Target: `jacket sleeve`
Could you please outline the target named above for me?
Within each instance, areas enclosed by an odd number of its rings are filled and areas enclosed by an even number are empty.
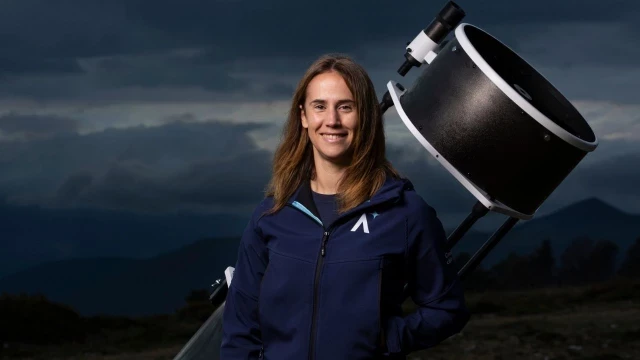
[[[222,338],[220,356],[220,360],[245,360],[258,359],[262,348],[261,336],[258,315],[258,300],[260,285],[268,259],[265,246],[254,216],[243,232],[240,243],[234,273],[227,294],[223,316]]]
[[[388,354],[406,354],[435,346],[449,337],[461,331],[468,322],[470,315],[466,306],[462,287],[450,254],[445,254],[446,235],[442,225],[436,214],[435,210],[420,199],[418,207],[407,219],[408,281],[411,296],[418,309],[405,317],[394,316],[389,319],[386,329],[386,342]]]

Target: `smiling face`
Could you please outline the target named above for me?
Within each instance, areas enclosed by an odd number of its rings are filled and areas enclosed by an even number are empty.
[[[355,130],[358,120],[358,113],[353,95],[342,76],[338,73],[333,71],[317,75],[311,80],[307,87],[305,104],[301,106],[301,119],[302,125],[307,131],[314,150],[314,159],[317,165],[322,161],[345,167],[350,161]]]

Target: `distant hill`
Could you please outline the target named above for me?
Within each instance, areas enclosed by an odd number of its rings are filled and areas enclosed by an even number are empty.
[[[0,203],[0,277],[47,262],[73,258],[102,257],[144,258],[181,247],[199,238],[236,236],[240,234],[249,218],[225,215],[177,214],[156,215],[92,209],[50,209],[33,206],[13,206]]]
[[[145,259],[137,259],[105,256],[52,262],[34,267],[0,279],[0,292],[41,292],[52,300],[71,305],[83,314],[101,313],[135,315],[165,313],[172,312],[183,304],[184,297],[193,289],[208,288],[213,281],[222,276],[225,268],[234,264],[239,240],[235,237],[209,238]],[[572,239],[581,236],[588,236],[594,239],[608,239],[619,245],[619,259],[623,258],[628,248],[640,234],[640,215],[627,214],[597,199],[589,199],[574,204],[549,215],[521,223],[511,230],[481,265],[486,268],[505,258],[510,252],[527,254],[538,248],[544,239],[550,238],[557,261],[560,255]],[[473,254],[490,235],[470,230],[454,249],[455,254],[465,251]],[[148,246],[155,238],[145,238],[160,231],[146,233],[144,231],[130,237],[128,241],[139,241],[134,247]],[[104,248],[104,244],[92,241],[86,245]],[[175,239],[176,243],[186,242],[182,235]],[[166,225],[160,228],[168,231],[172,226]],[[108,241],[108,233],[99,241]],[[116,242],[120,246],[129,242]],[[102,229],[109,228],[103,224]]]
[[[587,236],[595,240],[604,239],[610,240],[617,244],[619,248],[618,261],[622,261],[626,251],[640,234],[640,215],[625,213],[595,197],[572,204],[553,213],[518,223],[498,244],[482,263],[483,266],[490,266],[503,259],[511,252],[519,254],[528,254],[537,248],[544,239],[550,239],[557,262],[560,255],[573,239],[582,236]],[[463,237],[456,247],[454,253],[465,251],[473,254],[492,234],[471,234]]]
[[[83,315],[107,314],[130,315],[147,315],[171,313],[184,305],[184,298],[194,289],[211,289],[211,285],[215,280],[224,276],[224,268],[234,265],[239,242],[239,238],[210,238],[197,241],[178,250],[145,259],[102,258],[66,260],[44,264],[0,279],[0,293],[41,293],[51,300],[69,305]]]

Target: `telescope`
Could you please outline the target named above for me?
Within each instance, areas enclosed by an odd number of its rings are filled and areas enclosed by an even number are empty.
[[[405,55],[407,59],[397,72],[403,77],[412,66],[427,65],[409,89],[394,81],[389,81],[380,105],[383,111],[394,106],[403,123],[420,144],[467,190],[477,199],[469,214],[447,239],[447,248],[451,250],[476,221],[491,211],[506,215],[507,219],[459,271],[459,277],[466,278],[518,221],[532,219],[536,211],[586,155],[597,147],[598,141],[590,126],[573,105],[541,74],[510,48],[480,28],[466,23],[459,23],[466,14],[455,2],[449,2],[441,11],[437,18],[407,46]],[[453,33],[452,40],[443,41],[448,32]]]
[[[519,221],[532,219],[538,209],[588,153],[596,149],[598,140],[587,122],[573,105],[541,74],[513,50],[479,27],[462,22],[466,12],[450,0],[430,24],[418,33],[405,49],[404,61],[396,72],[403,77],[413,68],[422,69],[415,82],[407,87],[396,81],[389,80],[379,106],[383,113],[393,107],[408,130],[429,154],[462,186],[476,198],[468,215],[447,238],[447,255],[477,221],[491,211],[504,215],[506,219],[458,272],[461,279],[466,278]],[[217,350],[202,356],[186,350],[189,346],[196,348],[195,335],[174,360],[195,359],[217,359],[221,340],[221,323],[218,336],[200,336],[200,341],[209,343]],[[216,310],[219,322],[233,268],[229,267],[224,278],[217,281],[210,299]],[[201,329],[212,326],[209,320]]]

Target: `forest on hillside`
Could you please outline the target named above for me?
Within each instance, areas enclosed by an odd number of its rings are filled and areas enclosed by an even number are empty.
[[[618,276],[629,278],[640,277],[640,237],[636,238],[635,243],[622,254],[616,242],[605,239],[595,239],[585,236],[574,238],[558,259],[554,258],[551,241],[543,240],[537,250],[527,255],[510,254],[500,262],[488,269],[478,266],[465,280],[465,286],[468,291],[507,290],[515,290],[545,287],[570,286],[576,286],[605,281]],[[462,267],[472,256],[467,253],[461,253],[455,260],[458,267]],[[620,256],[623,262],[617,261]]]

